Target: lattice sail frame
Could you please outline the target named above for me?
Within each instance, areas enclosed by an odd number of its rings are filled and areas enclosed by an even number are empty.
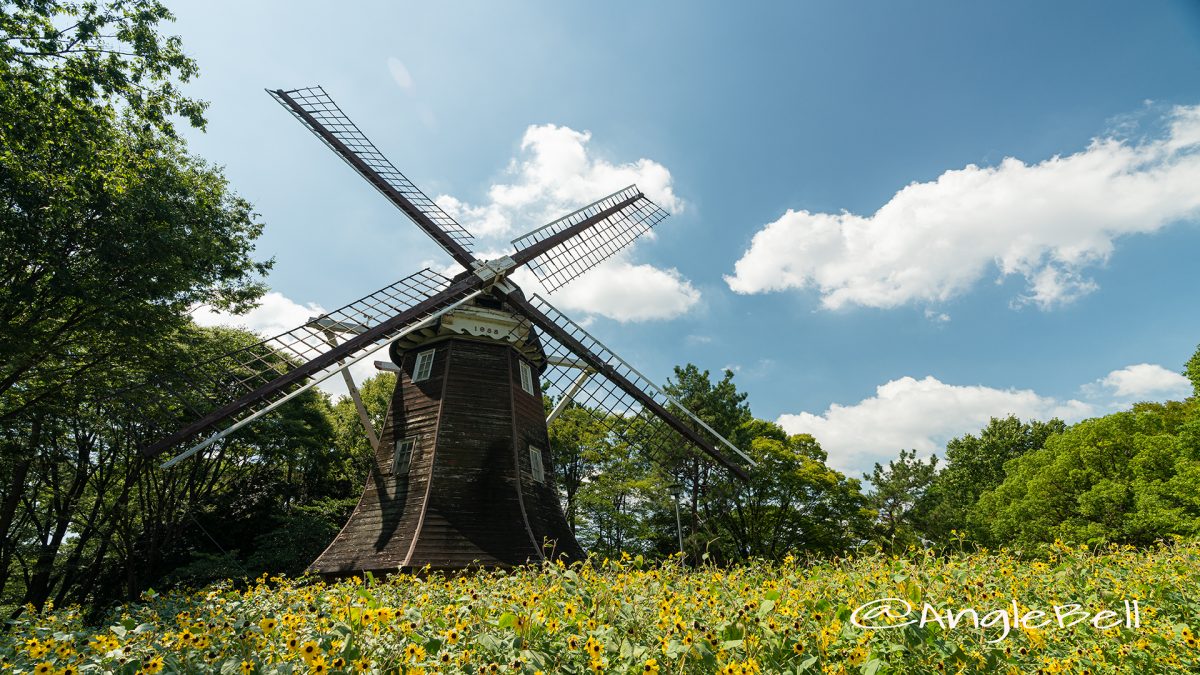
[[[669,214],[643,195],[633,202],[582,233],[550,249],[527,263],[548,293],[558,289],[631,244],[640,236],[648,232]],[[527,248],[609,208],[641,194],[635,185],[629,186],[516,239],[511,242],[518,250]]]
[[[590,370],[574,351],[544,332],[538,331],[522,318],[522,326],[513,330],[513,337],[519,334],[535,335],[546,357],[546,365],[539,377],[545,394],[557,405],[564,396],[569,396],[572,403],[587,411],[592,419],[629,447],[641,452],[649,459],[660,463],[672,456],[671,450],[685,448],[703,457],[695,446],[607,377],[595,372],[580,385],[581,373]],[[752,467],[755,463],[739,449],[709,426],[580,326],[539,296],[535,295],[527,301],[583,345],[589,351],[665,409],[685,422],[715,447],[725,446]]]
[[[148,411],[148,422],[165,427],[182,428],[211,412],[248,394],[332,349],[336,344],[336,335],[343,333],[358,334],[377,326],[449,287],[452,280],[429,269],[424,269],[338,309],[314,318],[305,324],[253,344],[168,373],[142,388],[155,388],[163,393],[158,410]],[[295,383],[225,418],[204,433],[218,433],[256,415],[297,391],[338,372],[342,365],[335,365]],[[420,324],[440,312],[432,311],[384,334],[359,350],[358,354],[370,354],[391,341],[407,327]]]
[[[466,250],[471,250],[474,242],[474,236],[445,212],[390,162],[320,86],[316,86],[283,92],[383,179],[388,185],[399,193],[425,215],[447,235]],[[280,97],[279,92],[268,90],[270,94],[320,140],[353,168],[358,169],[305,119],[294,110]],[[383,189],[368,177],[369,182],[383,193]]]

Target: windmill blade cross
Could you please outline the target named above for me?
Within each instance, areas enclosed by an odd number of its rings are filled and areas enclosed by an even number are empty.
[[[418,188],[396,168],[343,112],[321,86],[291,90],[267,90],[270,94],[336,153],[410,218],[462,266],[470,270],[475,259],[469,251],[474,237]]]

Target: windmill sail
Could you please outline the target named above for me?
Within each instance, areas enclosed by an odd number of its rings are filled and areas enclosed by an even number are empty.
[[[519,250],[512,257],[519,262],[528,262],[530,268],[549,293],[556,290],[629,245],[636,239],[650,230],[668,215],[641,193],[635,185],[631,185],[540,228],[511,241]],[[596,222],[586,223],[594,218]]]
[[[546,355],[546,369],[539,377],[551,397],[571,396],[572,400],[582,406],[601,413],[598,418],[629,445],[656,459],[662,459],[667,449],[683,441],[712,458],[742,479],[749,479],[745,467],[725,454],[724,450],[730,450],[752,467],[754,462],[720,434],[583,329],[539,296],[525,299],[511,292],[506,300],[541,331],[541,346]],[[580,384],[580,368],[592,370],[596,374]]]
[[[453,279],[425,270],[280,335],[190,364],[133,392],[143,402],[161,401],[163,414],[146,423],[147,454],[154,455],[186,442],[196,442],[168,466],[214,443],[387,344],[397,379],[360,500],[343,529],[309,569],[328,575],[427,568],[460,569],[476,565],[505,566],[557,558],[580,559],[584,554],[563,514],[556,485],[547,419],[580,409],[604,422],[604,442],[618,443],[651,459],[668,460],[687,448],[696,449],[744,480],[754,463],[710,426],[540,297],[526,299],[510,275],[527,264],[548,290],[557,289],[613,255],[660,222],[667,214],[632,185],[513,241],[518,251],[493,260],[476,260],[469,251],[472,236],[399,172],[320,88],[271,91],[273,96],[468,270]],[[557,399],[552,412],[544,409],[543,391]]]
[[[306,385],[312,377],[337,372],[349,356],[369,352],[395,338],[402,331],[433,316],[475,291],[470,279],[455,282],[427,268],[309,322],[262,341],[167,374],[146,386],[161,391],[162,414],[154,417],[170,420],[175,432],[148,446],[143,452],[153,456],[211,429],[224,428],[255,415]],[[327,336],[330,329],[355,335],[339,345],[331,345]]]
[[[473,244],[473,236],[436,204],[395,167],[343,112],[321,86],[286,91],[282,90],[268,90],[270,94],[336,153],[407,215],[458,262],[469,270],[474,259],[469,252]]]

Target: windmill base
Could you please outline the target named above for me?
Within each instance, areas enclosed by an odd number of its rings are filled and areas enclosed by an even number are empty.
[[[432,339],[392,354],[401,370],[363,496],[341,532],[308,571],[329,576],[421,570],[460,570],[474,567],[503,568],[555,559],[576,560],[585,556],[565,520],[554,483],[543,401],[537,379],[537,354],[505,340],[472,336],[438,335],[436,330]],[[532,380],[532,395],[522,384],[522,362]]]

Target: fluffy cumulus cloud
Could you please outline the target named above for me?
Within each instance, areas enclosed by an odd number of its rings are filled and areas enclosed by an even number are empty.
[[[927,455],[941,449],[950,438],[979,431],[993,417],[1015,415],[1022,419],[1048,419],[1056,417],[1072,422],[1095,414],[1094,405],[1073,399],[1066,401],[1040,395],[1031,390],[1001,389],[975,385],[967,386],[944,383],[931,375],[919,380],[908,376],[877,386],[875,395],[850,405],[833,404],[823,413],[783,414],[777,421],[788,433],[811,433],[829,454],[830,465],[855,474],[868,471],[875,462],[885,463],[896,456],[900,449],[915,449],[919,454]]]
[[[440,195],[434,201],[477,236],[482,258],[494,257],[508,251],[507,240],[560,217],[631,184],[636,184],[648,197],[671,214],[683,210],[684,202],[675,194],[669,170],[661,164],[646,158],[618,164],[596,156],[590,147],[591,133],[546,123],[528,127],[522,138],[519,156],[510,161],[503,178],[489,188],[486,203],[472,204],[448,195]],[[623,322],[671,319],[688,312],[700,299],[700,291],[676,270],[633,262],[627,249],[555,292],[551,299],[560,308],[585,320],[598,315]],[[548,295],[532,274],[522,271],[515,279],[527,292]]]
[[[1099,387],[1120,399],[1157,400],[1165,398],[1185,398],[1192,392],[1191,382],[1181,374],[1167,369],[1159,365],[1142,363],[1115,370],[1098,381]]]
[[[279,334],[306,323],[309,319],[324,314],[326,310],[315,304],[304,304],[298,303],[277,292],[265,293],[257,307],[242,315],[234,315],[202,306],[193,311],[192,315],[195,322],[202,326],[222,325],[245,329],[267,337]]]
[[[503,179],[489,188],[487,204],[472,205],[448,195],[440,195],[435,201],[476,235],[483,238],[509,237],[526,232],[634,183],[652,200],[669,212],[676,213],[683,209],[684,203],[674,192],[670,172],[661,164],[645,158],[626,163],[613,163],[595,156],[590,149],[591,133],[551,124],[528,126],[522,138],[519,156],[510,161]]]
[[[1097,138],[1083,151],[1030,164],[1011,157],[992,167],[969,166],[944,172],[935,181],[906,185],[874,214],[820,213],[790,210],[758,232],[726,281],[733,291],[746,294],[801,288],[817,288],[827,309],[852,305],[887,308],[913,303],[936,303],[961,295],[989,274],[1022,276],[1028,287],[1017,301],[1049,309],[1097,289],[1087,270],[1108,260],[1120,236],[1155,232],[1167,224],[1200,216],[1200,110],[1199,106],[1174,108],[1160,137],[1138,142],[1112,137]]]
[[[556,290],[552,296],[547,295],[531,273],[521,270],[514,278],[527,294],[537,292],[551,299],[555,306],[573,316],[598,315],[624,323],[677,318],[686,313],[699,302],[701,293],[674,268],[663,269],[647,264],[633,264],[621,256],[605,262],[566,286]]]

